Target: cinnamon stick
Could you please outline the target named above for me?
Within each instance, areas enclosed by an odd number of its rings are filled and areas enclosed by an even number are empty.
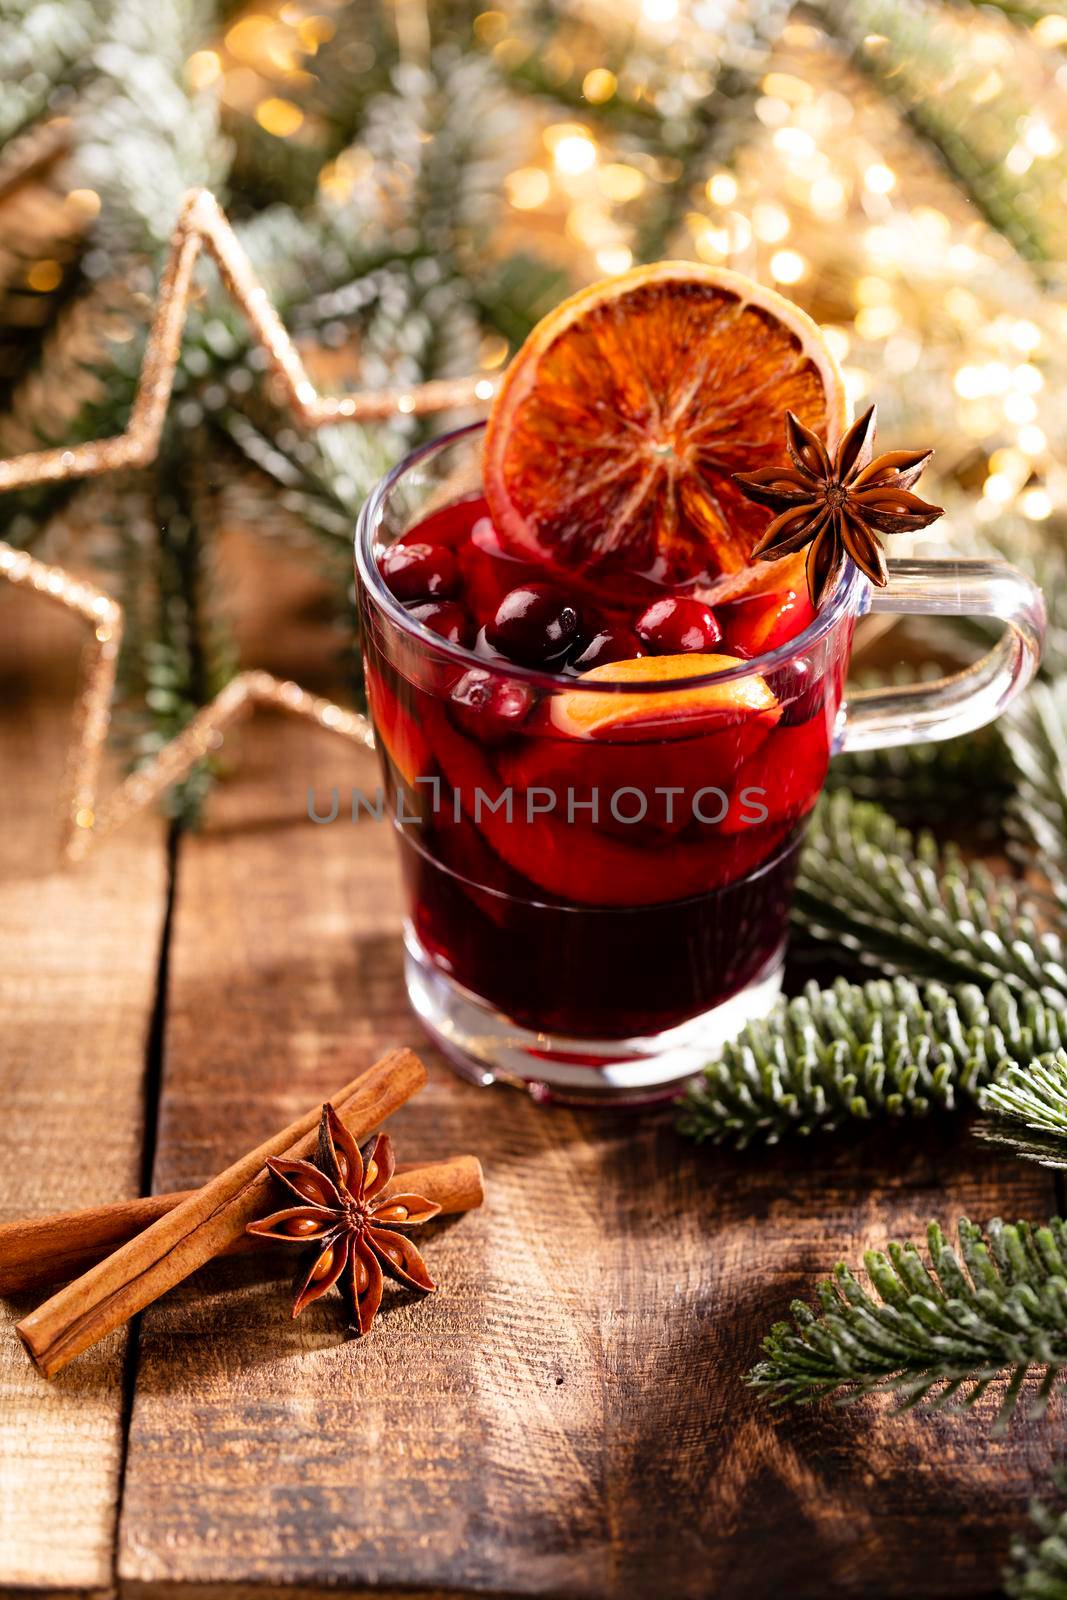
[[[314,1151],[322,1106],[318,1105],[229,1168],[51,1298],[15,1326],[33,1362],[45,1376],[53,1376],[72,1360],[241,1237],[248,1223],[266,1211],[272,1180],[264,1165],[269,1157],[306,1158]],[[428,1074],[413,1052],[401,1050],[390,1052],[333,1098],[355,1138],[364,1137],[423,1086]]]
[[[8,1295],[51,1288],[82,1273],[199,1192],[188,1190],[112,1203],[103,1206],[0,1225],[0,1294]],[[401,1187],[414,1190],[440,1205],[442,1215],[452,1215],[478,1208],[484,1201],[484,1181],[479,1161],[470,1154],[428,1164],[400,1163],[386,1193]],[[271,1242],[245,1233],[221,1253],[231,1255],[267,1249]]]

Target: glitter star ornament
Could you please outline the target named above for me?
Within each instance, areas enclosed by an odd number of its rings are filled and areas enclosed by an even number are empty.
[[[156,458],[174,383],[196,261],[203,249],[216,261],[224,286],[245,315],[254,343],[263,351],[282,400],[304,428],[426,414],[489,402],[496,388],[493,380],[478,376],[434,381],[407,389],[324,396],[314,388],[295,347],[214,196],[202,189],[189,193],[175,225],[128,424],[122,435],[0,459],[0,492],[147,466]],[[144,766],[126,778],[105,802],[98,803],[97,790],[109,723],[123,623],[122,607],[110,596],[58,566],[51,566],[0,541],[0,579],[37,593],[86,620],[91,631],[83,663],[62,802],[60,854],[67,861],[83,857],[91,842],[153,803],[222,743],[226,730],[256,706],[268,705],[308,719],[350,741],[369,746],[374,742],[368,720],[361,715],[264,672],[241,672]]]

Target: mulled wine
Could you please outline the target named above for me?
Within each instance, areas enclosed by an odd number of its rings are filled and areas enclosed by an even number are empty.
[[[394,618],[364,593],[363,618],[367,691],[400,840],[414,942],[431,967],[522,1028],[578,1040],[629,1040],[677,1028],[778,970],[802,831],[825,777],[851,633],[851,618],[804,649],[787,648],[815,619],[804,591],[768,587],[716,605],[701,574],[675,582],[622,565],[590,575],[505,551],[484,499],[473,494],[418,518],[375,552],[378,576],[397,604]]]

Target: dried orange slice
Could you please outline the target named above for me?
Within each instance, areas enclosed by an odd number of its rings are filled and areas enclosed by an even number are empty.
[[[580,292],[560,305],[536,327],[510,365],[493,406],[485,443],[484,488],[502,544],[513,554],[572,569],[623,566],[669,581],[741,572],[766,524],[766,513],[742,496],[731,476],[782,462],[785,412],[790,409],[834,448],[846,418],[845,384],[818,325],[783,296],[734,273],[683,262],[637,268]]]

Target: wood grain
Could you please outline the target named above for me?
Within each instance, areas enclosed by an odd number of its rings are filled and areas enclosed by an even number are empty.
[[[166,853],[162,826],[149,818],[73,873],[55,866],[57,810],[83,626],[58,614],[48,602],[0,586],[0,1103],[0,1218],[9,1219],[71,1206],[101,1204],[139,1189],[145,1059],[166,901]],[[91,1357],[75,1381],[50,1386],[33,1371],[10,1327],[33,1301],[4,1301],[0,1377],[0,1588],[98,1589],[110,1585],[122,1450],[124,1335],[112,1339]]]
[[[143,1324],[119,1547],[119,1580],[136,1594],[299,1595],[345,1592],[677,1597],[974,1596],[992,1591],[1010,1539],[1057,1454],[1054,1426],[1021,1423],[1001,1442],[967,1418],[891,1419],[880,1404],[777,1414],[742,1385],[763,1332],[840,1257],[922,1228],[928,1216],[1044,1216],[1056,1206],[1049,1177],[976,1145],[961,1120],[883,1127],[742,1156],[696,1150],[676,1137],[668,1119],[539,1110],[515,1094],[460,1085],[420,1042],[402,992],[396,874],[387,830],[368,822],[315,827],[305,817],[306,787],[376,781],[370,763],[314,732],[261,717],[245,731],[234,779],[214,800],[207,830],[181,847],[156,1187],[195,1184],[250,1139],[248,1082],[283,1113],[328,1080],[332,1055],[411,1042],[432,1063],[431,1087],[390,1124],[403,1157],[427,1159],[467,1147],[484,1158],[487,1207],[426,1237],[424,1254],[442,1290],[428,1302],[392,1298],[369,1341],[346,1342],[336,1302],[321,1301],[292,1323],[286,1290],[251,1261],[229,1263],[150,1310]]]

